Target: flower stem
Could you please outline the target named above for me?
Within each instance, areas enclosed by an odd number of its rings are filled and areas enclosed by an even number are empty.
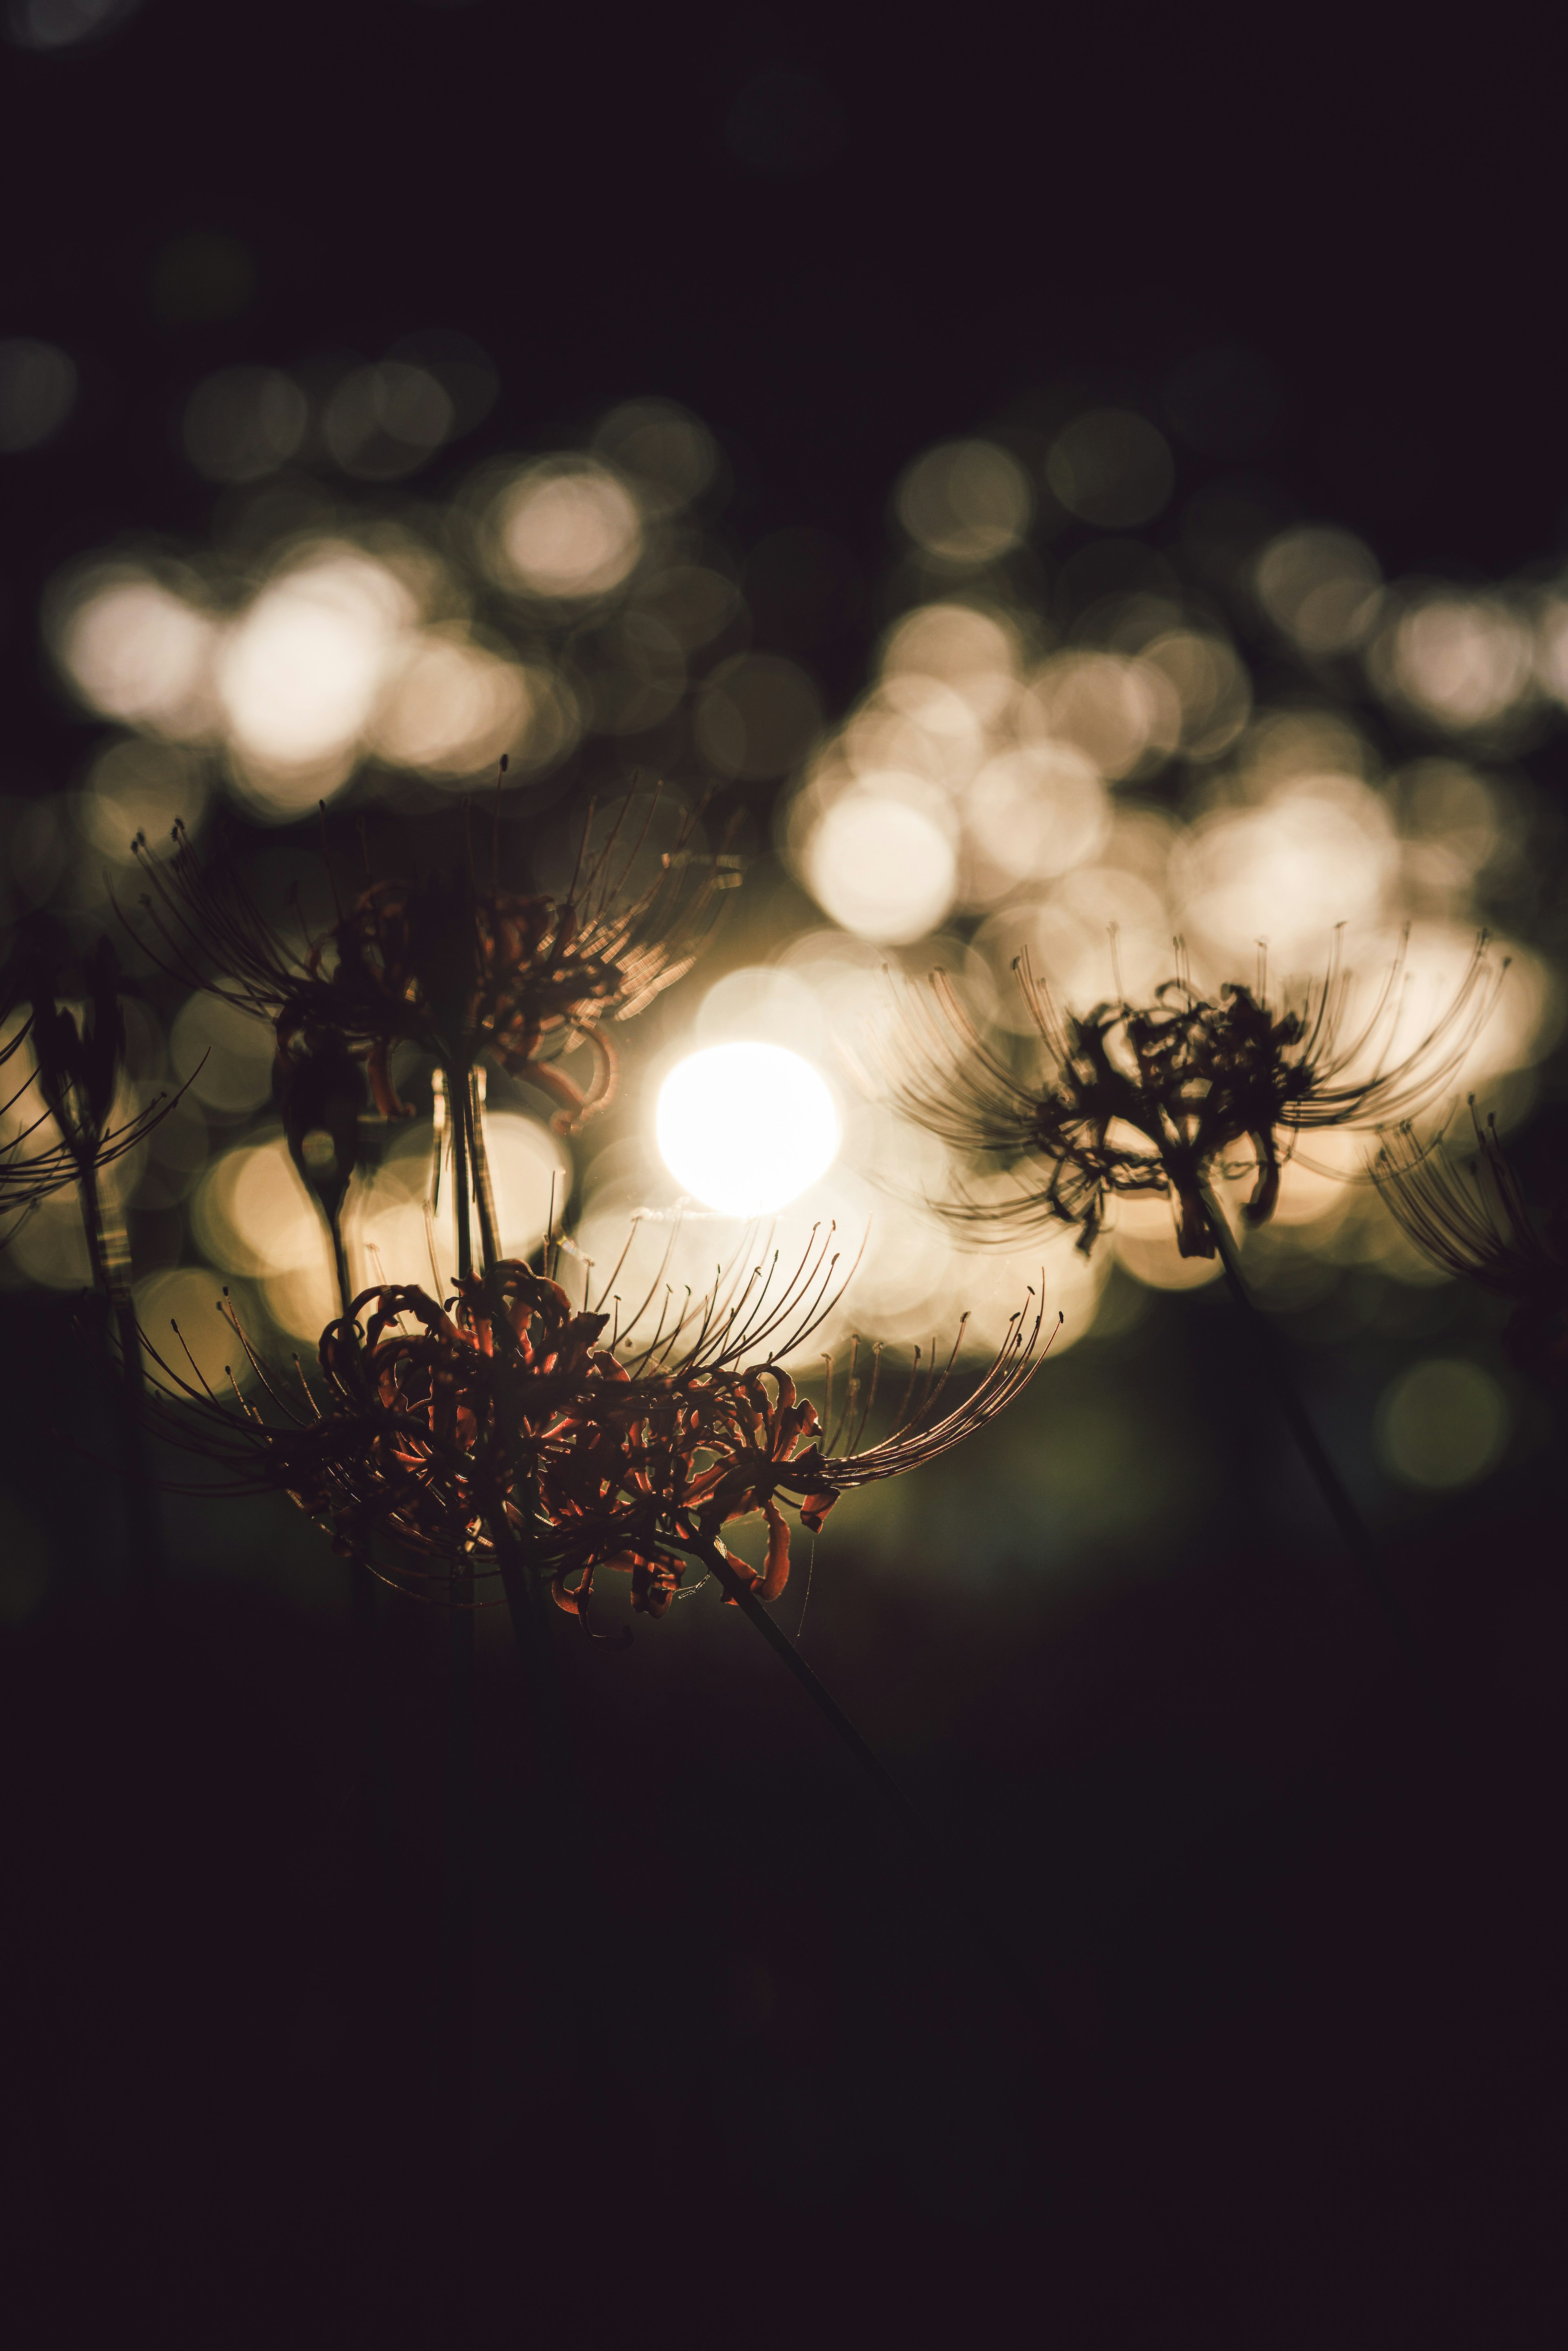
[[[467,1105],[472,1185],[479,1224],[483,1263],[486,1273],[493,1271],[499,1259],[498,1232],[484,1127],[485,1072],[479,1066],[471,1071],[467,1092]]]
[[[113,1322],[120,1357],[120,1404],[121,1475],[125,1494],[126,1531],[132,1581],[141,1608],[150,1608],[160,1582],[160,1522],[153,1482],[148,1461],[141,1410],[146,1384],[142,1347],[131,1288],[131,1259],[124,1217],[115,1195],[113,1170],[100,1171],[89,1155],[79,1164],[80,1207],[94,1283]]]
[[[444,1877],[441,1934],[437,2049],[438,2136],[444,2184],[446,2291],[452,2307],[461,2307],[467,2265],[466,2197],[471,2168],[476,1785],[474,1671],[475,1624],[471,1574],[458,1573],[451,1581],[448,1616],[448,1693],[444,1799]]]
[[[1260,1362],[1277,1404],[1343,1543],[1416,1675],[1430,1697],[1429,1667],[1421,1643],[1383,1564],[1378,1547],[1314,1426],[1284,1356],[1279,1332],[1254,1299],[1242,1276],[1234,1238],[1213,1194],[1205,1187],[1203,1203],[1228,1286],[1254,1335]]]
[[[472,1219],[469,1162],[469,1107],[471,1100],[471,1074],[467,1067],[454,1066],[447,1071],[447,1095],[452,1129],[454,1207],[456,1225],[458,1279],[466,1280],[473,1272]]]
[[[471,2168],[476,1771],[475,1726],[475,1625],[472,1572],[457,1567],[448,1583],[447,1745],[445,1761],[444,1851],[445,1868],[441,1949],[438,2089],[446,2199],[448,2273],[445,2283],[451,2307],[462,2308],[466,2272],[466,2186]],[[452,1107],[453,1186],[459,1279],[469,1277],[473,1269],[466,1121],[467,1071],[447,1070],[447,1098]]]
[[[340,1300],[340,1312],[345,1318],[349,1315],[354,1293],[342,1231],[340,1213],[328,1213],[326,1217],[333,1253],[334,1268]]]

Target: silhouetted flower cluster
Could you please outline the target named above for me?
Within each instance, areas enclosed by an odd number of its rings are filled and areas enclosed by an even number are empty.
[[[934,1459],[1003,1408],[1033,1373],[1041,1316],[1018,1315],[989,1372],[962,1404],[937,1417],[944,1380],[916,1367],[892,1435],[870,1447],[861,1443],[873,1392],[853,1374],[831,1439],[785,1366],[839,1300],[831,1228],[782,1279],[778,1263],[723,1272],[697,1302],[655,1284],[622,1325],[612,1274],[597,1306],[576,1309],[547,1270],[501,1257],[486,1164],[481,1058],[544,1088],[570,1125],[609,1099],[615,1061],[600,1023],[631,1017],[691,964],[730,862],[695,849],[691,816],[643,888],[630,889],[658,802],[654,795],[632,841],[628,807],[591,854],[591,816],[573,883],[560,897],[479,886],[471,863],[410,881],[373,881],[320,939],[292,949],[263,917],[232,862],[198,858],[182,830],[166,863],[140,852],[150,886],[141,904],[164,969],[275,1026],[275,1091],[295,1165],[316,1194],[333,1238],[343,1310],[319,1344],[319,1382],[281,1378],[258,1357],[225,1305],[246,1372],[230,1399],[214,1393],[182,1340],[166,1355],[146,1347],[157,1373],[144,1410],[160,1435],[214,1463],[232,1493],[283,1489],[329,1531],[335,1547],[402,1587],[436,1590],[460,1607],[497,1576],[512,1600],[531,1582],[591,1629],[596,1576],[626,1574],[636,1612],[662,1616],[693,1568],[717,1577],[729,1598],[779,1596],[789,1573],[788,1504],[814,1532],[841,1491]],[[400,1041],[433,1056],[436,1171],[450,1145],[458,1264],[451,1298],[385,1280],[352,1298],[340,1217],[354,1163],[361,1064],[382,1114],[404,1117],[389,1060]],[[726,1528],[761,1516],[765,1561],[753,1570],[728,1547]],[[552,1059],[574,1040],[592,1049],[596,1075],[580,1092]]]
[[[629,889],[660,803],[652,794],[637,822],[632,801],[590,854],[591,815],[576,874],[564,895],[528,894],[477,882],[471,854],[452,870],[372,882],[319,939],[290,942],[261,914],[231,858],[201,858],[178,825],[168,859],[153,859],[142,839],[137,851],[147,883],[137,935],[169,974],[275,1026],[280,1058],[297,1055],[302,1039],[334,1034],[364,1061],[376,1106],[388,1118],[410,1116],[390,1072],[392,1049],[407,1041],[434,1056],[458,1082],[486,1050],[510,1073],[541,1087],[559,1105],[556,1123],[565,1131],[606,1104],[613,1090],[616,1057],[601,1024],[631,1018],[690,967],[710,925],[718,893],[736,878],[730,860],[695,846],[697,813],[688,813],[645,887]],[[557,1055],[578,1041],[591,1049],[596,1071],[585,1092],[557,1066]]]
[[[1242,1146],[1249,1146],[1258,1179],[1244,1213],[1253,1224],[1267,1221],[1278,1200],[1281,1164],[1300,1134],[1332,1126],[1376,1125],[1421,1107],[1447,1082],[1490,1008],[1500,974],[1490,967],[1482,940],[1446,1012],[1416,1048],[1391,1061],[1388,1055],[1403,998],[1403,950],[1365,1022],[1353,1029],[1346,1019],[1351,982],[1335,956],[1326,980],[1310,988],[1301,1006],[1271,1005],[1263,987],[1229,983],[1207,998],[1184,976],[1163,984],[1151,1004],[1102,1003],[1084,1016],[1059,1010],[1021,958],[1016,967],[1046,1067],[1018,1071],[976,1029],[945,973],[908,1008],[894,1052],[894,1095],[908,1116],[969,1155],[1019,1173],[1019,1189],[1004,1202],[958,1200],[946,1212],[963,1226],[1002,1235],[1057,1224],[1078,1228],[1080,1249],[1092,1250],[1115,1196],[1145,1193],[1173,1198],[1180,1253],[1212,1258],[1216,1245],[1204,1196],[1212,1178]]]

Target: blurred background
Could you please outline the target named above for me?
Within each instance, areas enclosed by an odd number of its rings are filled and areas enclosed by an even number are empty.
[[[936,2325],[942,2290],[999,2311],[1041,2267],[1065,2340],[1143,2341],[1149,2312],[1221,2273],[1274,2343],[1405,2340],[1390,2314],[1532,2287],[1563,2180],[1554,1852],[1568,1622],[1561,1579],[1560,1416],[1508,1364],[1497,1309],[1402,1240],[1364,1177],[1367,1138],[1313,1137],[1248,1267],[1464,1727],[1436,1737],[1262,1394],[1211,1263],[1181,1260],[1164,1204],[1126,1204],[1091,1259],[1068,1237],[976,1254],[928,1205],[964,1172],[874,1098],[864,1071],[890,995],[937,967],[1004,1040],[1028,1029],[1010,973],[1026,954],[1080,1008],[1170,977],[1179,935],[1197,980],[1321,979],[1337,935],[1368,1007],[1406,932],[1411,1044],[1440,1017],[1484,927],[1510,965],[1497,1006],[1431,1120],[1473,1091],[1537,1196],[1556,1196],[1563,1141],[1568,459],[1560,430],[1550,264],[1560,233],[1533,76],[1516,59],[1489,80],[1410,31],[1381,47],[1325,11],[1285,60],[1219,17],[1097,29],[996,14],[938,32],[823,12],[554,25],[484,0],[10,0],[4,16],[9,261],[0,317],[0,923],[48,941],[68,977],[106,930],[131,981],[129,1073],[139,1100],[185,1084],[177,1112],[123,1165],[137,1299],[215,1374],[226,1284],[262,1352],[308,1351],[332,1307],[329,1251],[271,1096],[267,1030],[172,980],[133,921],[142,884],[130,853],[181,820],[203,850],[227,844],[273,919],[318,932],[364,875],[456,858],[467,808],[489,824],[508,881],[559,887],[590,802],[695,812],[746,860],[708,953],[618,1035],[612,1107],[563,1141],[528,1087],[491,1077],[488,1113],[505,1241],[531,1249],[561,1199],[597,1268],[634,1234],[630,1280],[673,1249],[678,1280],[747,1247],[758,1207],[786,1254],[832,1218],[863,1256],[818,1346],[958,1332],[976,1369],[1031,1284],[1066,1318],[1027,1399],[940,1467],[845,1500],[814,1546],[800,1539],[782,1619],[934,1822],[972,1865],[1016,1976],[1039,1988],[1027,2022],[921,1877],[850,1766],[711,1590],[613,1655],[561,1626],[595,1904],[595,2064],[587,2089],[559,2079],[545,2022],[559,1971],[529,1912],[529,1734],[503,1621],[484,1623],[484,2080],[472,2289],[486,2316],[507,2307],[507,2261],[551,2228],[580,2228],[589,2251],[538,2289],[556,2324],[647,2314],[649,2262],[680,2261],[694,2310],[782,2243],[847,2334],[873,2283],[882,2314]],[[252,2279],[232,2338],[445,2333],[417,2227],[428,2180],[428,2018],[439,1870],[443,1626],[385,1594],[375,1628],[386,1765],[355,1661],[343,1565],[287,1502],[160,1501],[168,1597],[157,1660],[127,1648],[125,1512],[74,1322],[87,1273],[73,1202],[31,1216],[0,1255],[0,1614],[16,1828],[17,2031],[36,2062],[24,2115],[45,2202],[99,2252],[86,2264],[112,2304],[116,2280],[172,2280],[182,2313]],[[783,1046],[824,1081],[840,1134],[805,1188],[737,1200],[704,1162],[724,1103],[697,1091],[695,1157],[666,1164],[654,1132],[661,1085],[704,1049]],[[429,1072],[401,1071],[416,1118],[380,1144],[349,1203],[356,1279],[423,1280]]]

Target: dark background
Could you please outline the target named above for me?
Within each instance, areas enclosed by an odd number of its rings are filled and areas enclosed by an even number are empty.
[[[212,2343],[462,2341],[461,2291],[481,2339],[1030,2337],[1071,2345],[1239,2338],[1264,2345],[1554,2340],[1562,2214],[1562,1510],[1550,1437],[1502,1479],[1391,1527],[1391,1565],[1436,1659],[1447,1727],[1437,1732],[1275,1434],[1220,1296],[1204,1292],[1052,1367],[1026,1408],[1043,1445],[1073,1381],[1099,1380],[1183,1504],[1061,1555],[1050,1528],[1020,1527],[1009,1572],[979,1585],[865,1573],[845,1539],[813,1592],[806,1649],[957,1853],[1007,1964],[972,1947],[800,1695],[711,1593],[618,1656],[560,1642],[579,1762],[585,1954],[550,1921],[528,1722],[504,1624],[482,1640],[480,2119],[464,2178],[433,2131],[429,2078],[441,1808],[441,1623],[389,1600],[377,1618],[391,1784],[366,1769],[368,1704],[337,1565],[278,1506],[203,1521],[214,1554],[142,1623],[126,1594],[104,1430],[55,1301],[6,1298],[3,1403],[12,1484],[48,1529],[52,1603],[4,1652],[7,2036],[31,2341],[84,2314]],[[1552,75],[1518,17],[1260,20],[1255,13],[574,13],[327,0],[150,0],[106,38],[47,56],[2,49],[5,327],[69,349],[84,389],[68,430],[0,475],[5,790],[41,790],[80,761],[83,730],[45,678],[34,614],[54,567],[130,529],[198,534],[211,507],[170,426],[192,381],[222,363],[384,348],[430,323],[474,334],[500,369],[500,402],[464,453],[552,444],[617,397],[673,395],[714,427],[737,475],[728,523],[744,542],[794,522],[834,531],[872,578],[885,559],[888,486],[922,445],[1077,385],[1150,407],[1191,352],[1228,342],[1257,354],[1281,392],[1267,470],[1285,505],[1361,531],[1387,568],[1484,578],[1557,554],[1568,486],[1560,381],[1562,204]],[[1315,1402],[1353,1459],[1376,1340],[1309,1361]],[[871,615],[816,656],[841,699],[859,678]],[[182,287],[169,252],[201,235],[242,261]],[[575,2075],[554,2017],[576,1978],[590,2023]],[[447,2264],[455,2208],[472,2215],[462,2285]],[[200,1541],[170,1504],[175,1555]]]

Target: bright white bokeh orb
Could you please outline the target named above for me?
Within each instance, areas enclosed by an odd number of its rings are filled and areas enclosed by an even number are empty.
[[[794,1199],[826,1172],[840,1148],[840,1125],[831,1093],[820,1073],[800,1055],[775,1044],[747,1041],[716,1045],[688,1057],[670,1073],[660,1091],[656,1113],[656,1137],[665,1165],[688,1193],[710,1207],[744,1217],[768,1213]]]

